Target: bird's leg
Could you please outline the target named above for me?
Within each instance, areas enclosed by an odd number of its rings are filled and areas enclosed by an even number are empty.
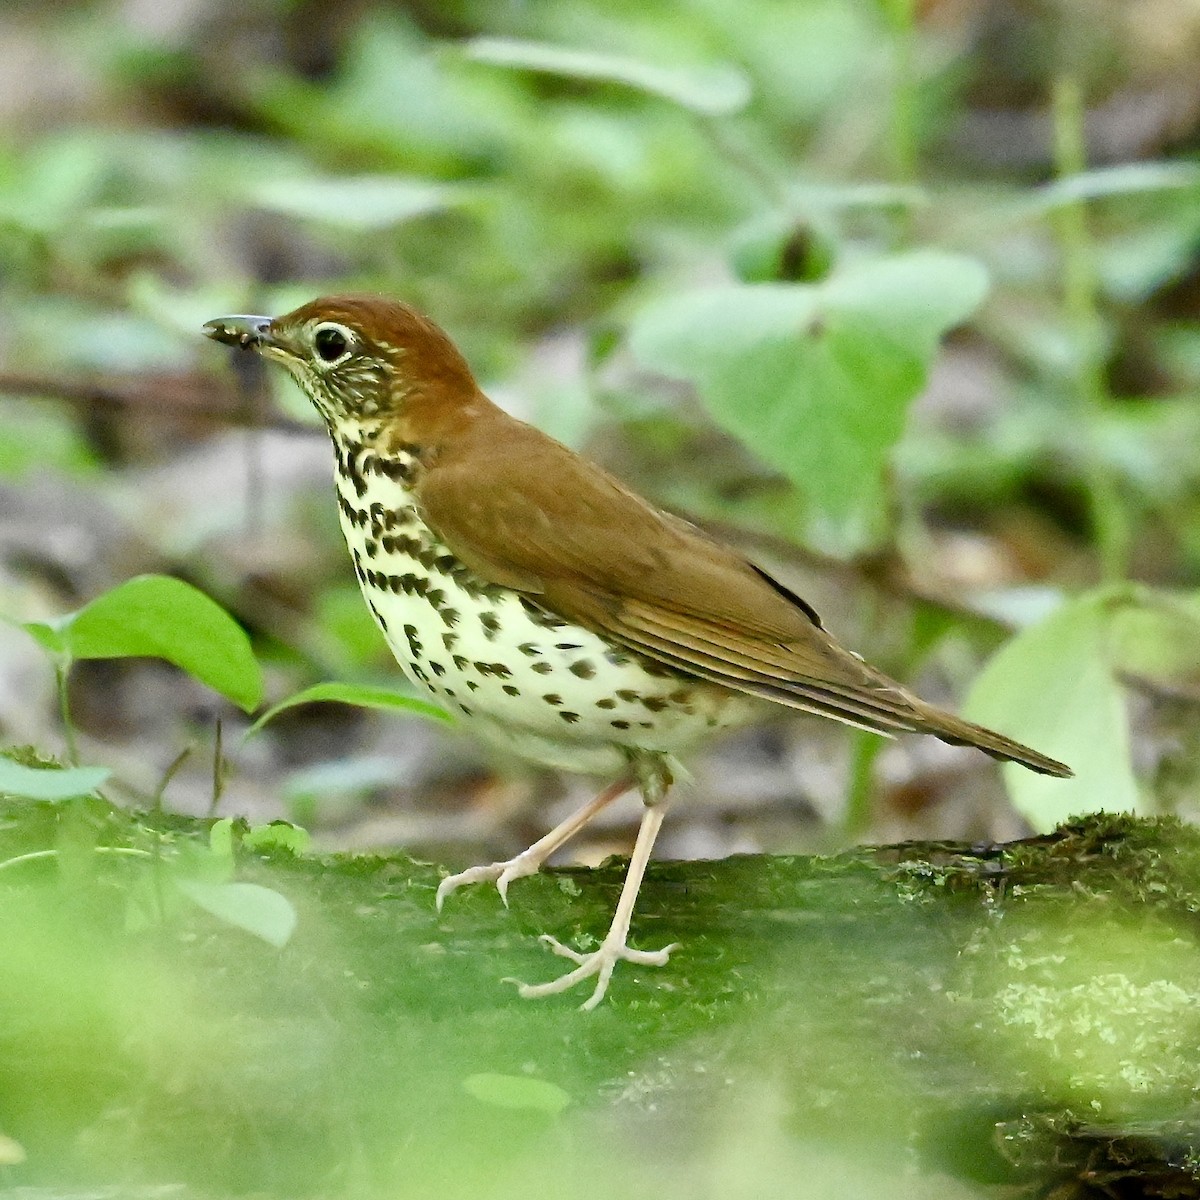
[[[495,882],[502,899],[507,907],[507,888],[513,880],[537,873],[547,858],[577,833],[601,811],[633,786],[635,779],[623,776],[513,859],[473,867],[442,880],[436,893],[436,907],[440,911],[447,896],[460,886],[481,882]]]
[[[575,969],[552,981],[532,986],[513,979],[522,998],[537,998],[565,991],[588,977],[597,976],[597,982],[592,994],[580,1007],[586,1011],[595,1008],[605,996],[616,963],[623,960],[642,965],[665,966],[672,950],[678,948],[676,943],[657,951],[643,951],[630,948],[627,941],[633,911],[653,845],[666,812],[666,803],[660,803],[647,808],[643,816],[634,849],[611,925],[599,948],[590,954],[582,954],[564,945],[549,935],[543,935],[540,940],[557,954],[570,959],[578,964]]]

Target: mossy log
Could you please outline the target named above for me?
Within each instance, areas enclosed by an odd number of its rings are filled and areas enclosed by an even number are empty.
[[[604,933],[623,866],[549,872],[514,884],[508,911],[491,888],[457,892],[439,916],[432,902],[441,871],[403,856],[314,857],[239,849],[237,877],[282,892],[299,913],[295,933],[280,950],[171,896],[172,871],[204,869],[209,824],[27,805],[4,810],[2,857],[59,848],[0,871],[0,1133],[0,1169],[9,1184],[57,1195],[106,1187],[115,1195],[343,1197],[756,1197],[1187,1196],[1200,1194],[1200,1120],[1193,1106],[1200,1079],[1200,835],[1174,821],[1092,816],[1043,837],[1001,846],[909,844],[821,857],[759,857],[653,864],[634,922],[637,945],[683,944],[665,968],[619,968],[608,1000],[592,1014],[577,1011],[580,996],[523,1002],[503,978],[546,979],[561,968],[535,941],[545,931],[583,948]],[[96,853],[95,844],[147,850],[149,857]]]

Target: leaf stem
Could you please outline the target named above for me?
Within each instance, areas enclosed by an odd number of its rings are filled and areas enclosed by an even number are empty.
[[[61,854],[59,849],[52,848],[29,852],[0,861],[0,872],[28,862],[57,857]],[[130,847],[118,847],[96,846],[92,847],[93,853],[150,858],[154,856],[149,851]]]
[[[78,747],[75,730],[70,711],[68,682],[72,661],[68,655],[58,655],[55,661],[55,677],[60,715],[63,726],[67,759],[70,766],[75,767],[79,765]]]
[[[844,824],[847,835],[854,840],[858,840],[870,826],[873,813],[874,787],[874,763],[884,745],[884,739],[879,735],[863,731],[854,731],[851,769],[844,820]]]
[[[894,180],[899,183],[912,183],[917,179],[919,170],[917,124],[917,78],[915,58],[915,0],[886,0],[884,10],[893,30],[894,71],[889,128],[892,172]]]
[[[1092,240],[1084,200],[1075,200],[1063,205],[1054,216],[1062,258],[1064,311],[1079,341],[1073,388],[1078,419],[1084,442],[1084,468],[1091,519],[1104,581],[1111,583],[1126,578],[1132,536],[1116,477],[1108,465],[1100,439],[1100,425],[1110,402],[1104,371],[1102,326]],[[1060,180],[1080,174],[1087,169],[1084,97],[1078,77],[1067,71],[1055,77],[1052,92],[1055,168]]]

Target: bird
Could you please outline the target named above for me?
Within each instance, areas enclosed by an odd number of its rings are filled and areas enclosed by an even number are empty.
[[[596,949],[583,954],[544,933],[544,945],[575,965],[544,984],[512,981],[527,999],[554,995],[594,979],[584,1010],[602,1002],[618,962],[663,967],[678,944],[647,951],[629,945],[635,903],[683,756],[719,732],[752,722],[774,703],[879,733],[922,732],[1055,777],[1072,774],[1066,764],[927,703],[838,643],[806,600],[734,548],[649,502],[600,466],[500,408],[483,393],[461,351],[437,324],[408,304],[373,294],[319,297],[279,317],[233,315],[208,321],[203,332],[219,342],[253,351],[290,372],[321,416],[332,440],[339,516],[363,598],[398,662],[414,682],[486,743],[536,764],[611,780],[597,796],[515,857],[447,875],[436,892],[436,910],[463,884],[494,883],[507,906],[509,884],[537,872],[547,859],[609,804],[635,788],[644,802],[640,825],[609,930]]]

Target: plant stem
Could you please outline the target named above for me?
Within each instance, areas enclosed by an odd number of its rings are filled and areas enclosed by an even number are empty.
[[[58,857],[60,853],[59,849],[49,848],[25,853],[0,862],[0,872],[28,862]],[[118,847],[96,846],[92,848],[93,853],[149,858],[153,857],[149,851],[130,847]]]
[[[67,759],[70,766],[79,766],[78,749],[74,726],[70,713],[68,683],[71,661],[70,657],[62,656],[55,661],[55,675],[60,715],[63,726]]]
[[[848,789],[844,821],[846,834],[853,840],[859,840],[871,824],[874,789],[874,763],[884,744],[884,740],[881,736],[863,731],[856,731],[853,735],[853,745],[850,780]]]
[[[892,174],[897,183],[915,182],[919,172],[917,125],[917,82],[915,58],[915,0],[886,0],[884,9],[893,30],[894,70],[889,128]]]
[[[1099,441],[1100,425],[1110,401],[1104,374],[1102,329],[1093,248],[1084,201],[1075,200],[1062,206],[1055,217],[1062,258],[1064,309],[1079,341],[1074,383],[1078,422],[1084,439],[1085,472],[1091,519],[1105,582],[1113,583],[1127,577],[1131,532],[1116,480]],[[1052,99],[1056,175],[1061,179],[1082,173],[1087,167],[1084,100],[1078,77],[1068,72],[1055,77]]]

